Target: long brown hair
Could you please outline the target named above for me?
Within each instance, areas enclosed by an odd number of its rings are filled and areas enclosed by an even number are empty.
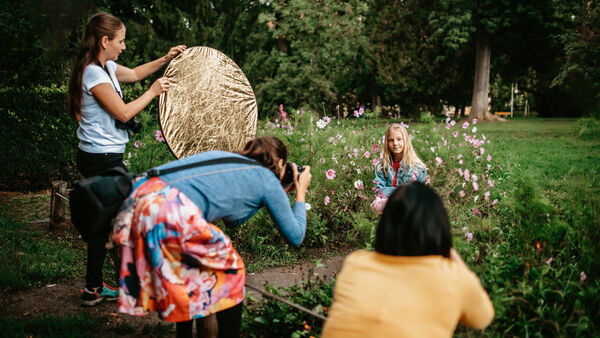
[[[424,168],[426,168],[425,164],[418,157],[413,147],[407,130],[401,124],[393,123],[387,129],[384,140],[383,157],[377,166],[377,170],[382,169],[387,176],[388,171],[393,170],[392,161],[392,155],[389,150],[388,140],[391,131],[396,131],[401,132],[404,143],[403,155],[402,158],[403,166],[410,168],[417,166]]]
[[[69,81],[68,92],[67,109],[70,116],[79,121],[81,120],[81,103],[83,94],[82,81],[83,73],[86,66],[97,61],[97,57],[100,50],[100,40],[106,35],[111,41],[117,32],[125,26],[119,19],[108,13],[99,13],[92,16],[86,26],[84,36],[81,42],[79,53],[73,64]]]
[[[273,136],[263,136],[251,140],[246,143],[242,151],[238,152],[240,154],[249,158],[254,159],[273,172],[279,177],[277,170],[277,163],[278,159],[283,159],[285,164],[287,161],[287,157],[288,153],[286,145],[279,139]]]

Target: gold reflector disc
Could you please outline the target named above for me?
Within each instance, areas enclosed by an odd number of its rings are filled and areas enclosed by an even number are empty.
[[[257,105],[252,87],[240,68],[226,55],[212,48],[206,47],[190,47],[171,61],[163,75],[170,80],[170,89],[159,96],[159,113],[160,125],[167,145],[178,159],[207,150],[217,150],[234,151],[241,150],[247,141],[255,137],[257,125]]]

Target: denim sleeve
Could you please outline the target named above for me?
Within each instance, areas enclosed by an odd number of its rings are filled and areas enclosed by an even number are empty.
[[[374,182],[375,180],[375,187],[379,189],[382,193],[389,197],[394,191],[395,187],[391,186],[391,181],[389,185],[388,186],[388,181],[384,172],[383,169],[378,169],[376,166],[375,172],[376,176]]]
[[[263,202],[276,224],[280,232],[289,243],[295,246],[299,246],[303,241],[306,230],[306,211],[304,202],[295,202],[293,210],[292,209],[287,195],[280,186],[278,189],[269,189],[265,195]]]
[[[419,166],[414,169],[415,170],[417,171],[417,181],[423,183],[427,176],[427,170],[425,167],[421,167]]]

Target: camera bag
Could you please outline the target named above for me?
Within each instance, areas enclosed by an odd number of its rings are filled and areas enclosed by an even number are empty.
[[[141,175],[136,175],[119,166],[111,168],[99,175],[91,177],[75,182],[69,196],[71,220],[81,235],[83,240],[87,242],[91,239],[101,237],[106,239],[111,229],[111,220],[116,216],[123,202],[131,192],[133,181],[136,177],[143,176],[152,177],[206,165],[229,163],[242,163],[254,165],[260,165],[260,163],[249,159],[237,157],[225,157],[192,163],[162,170],[152,169]]]

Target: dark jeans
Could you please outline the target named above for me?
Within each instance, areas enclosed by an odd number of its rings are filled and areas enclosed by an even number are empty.
[[[218,328],[218,338],[239,338],[241,325],[243,302],[233,307],[216,313],[216,316]],[[185,322],[180,322],[176,323],[176,338],[193,338],[193,320]],[[201,320],[205,320],[208,318],[196,318],[197,336],[199,338],[207,336],[212,337],[215,335],[208,332],[203,331],[203,324],[201,324]]]
[[[79,150],[77,156],[76,162],[79,170],[84,177],[88,177],[97,175],[115,166],[120,166],[126,169],[122,162],[123,158],[123,154],[119,153],[89,153]],[[108,238],[93,238],[88,243],[87,271],[86,274],[86,288],[89,290],[103,285],[102,269],[106,255],[106,251],[105,244]],[[117,266],[120,263],[115,261]]]

